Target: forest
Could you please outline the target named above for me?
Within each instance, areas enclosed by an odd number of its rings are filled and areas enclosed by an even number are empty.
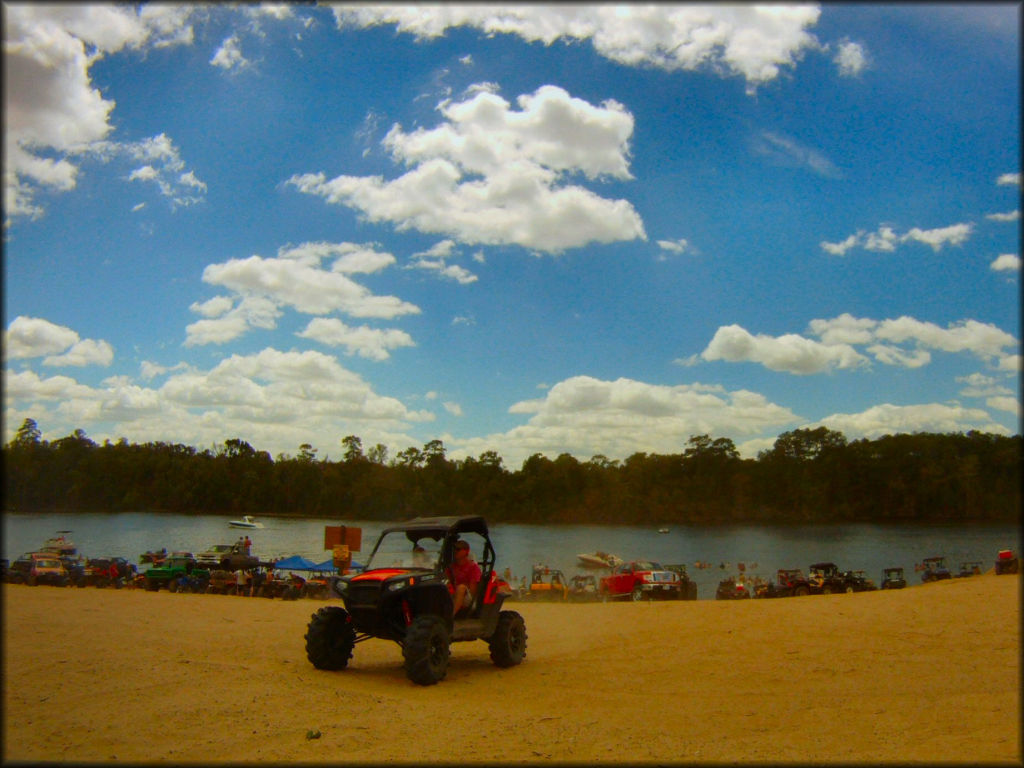
[[[841,433],[823,427],[785,432],[755,459],[741,459],[731,439],[695,434],[676,455],[636,453],[621,461],[597,455],[584,462],[566,453],[552,459],[536,453],[511,471],[495,451],[451,461],[440,439],[390,455],[380,443],[365,450],[358,435],[344,436],[339,460],[318,459],[315,447],[303,443],[297,456],[282,454],[274,458],[237,437],[206,450],[176,443],[93,442],[81,429],[55,441],[44,441],[36,421],[27,418],[3,451],[5,512],[118,512],[127,511],[315,517],[351,520],[399,520],[419,515],[485,514],[490,521],[527,523],[666,524],[692,525],[884,522],[1017,522],[1020,510],[1022,437],[977,432],[900,434],[850,441]]]

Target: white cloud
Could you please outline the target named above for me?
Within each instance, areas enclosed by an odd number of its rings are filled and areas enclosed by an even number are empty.
[[[1009,173],[1001,174],[997,179],[997,185],[1016,186],[1021,187],[1021,175],[1018,171],[1017,173]]]
[[[913,240],[930,245],[936,253],[946,244],[958,246],[965,242],[972,232],[974,226],[969,223],[963,223],[941,228],[924,230],[914,227],[903,236],[904,241]]]
[[[951,353],[969,352],[983,358],[994,358],[1002,355],[1005,348],[1015,346],[1019,343],[1014,337],[991,324],[970,320],[959,321],[944,328],[929,322],[923,322],[907,316],[903,316],[899,318],[880,321],[875,333],[877,339],[899,343],[911,341],[923,346]]]
[[[1020,220],[1020,213],[1019,209],[1005,213],[995,213],[986,215],[986,219],[998,222],[1012,222]]]
[[[990,264],[990,268],[994,271],[1020,271],[1021,260],[1019,256],[1015,254],[1001,254]]]
[[[1001,371],[1018,372],[1022,370],[1022,356],[1019,354],[1010,354],[1000,356],[996,365],[997,370]]]
[[[990,397],[986,399],[986,405],[991,408],[998,410],[1007,412],[1019,417],[1022,413],[1020,400],[1015,397],[1006,395]]]
[[[209,62],[212,65],[223,69],[227,71],[235,70],[235,71],[246,68],[250,63],[244,56],[241,51],[239,39],[237,35],[231,35],[224,40]]]
[[[958,393],[964,397],[980,398],[985,397],[1013,395],[1013,390],[1001,385],[992,377],[979,373],[975,373],[965,377],[957,377],[956,382],[967,385]]]
[[[476,454],[489,449],[497,450],[510,466],[516,466],[532,454],[540,452],[552,456],[565,452],[585,460],[598,453],[624,458],[636,452],[677,453],[693,434],[717,434],[754,435],[796,422],[798,418],[788,409],[767,401],[762,395],[744,390],[730,392],[719,386],[698,384],[671,386],[654,385],[624,378],[608,381],[577,375],[558,383],[549,389],[543,398],[519,402],[510,407],[509,413],[529,415],[529,422],[503,433],[445,442],[461,452]]]
[[[589,40],[600,55],[627,66],[649,66],[669,70],[702,70],[745,77],[749,91],[777,77],[782,67],[792,66],[806,50],[820,47],[807,28],[817,23],[821,10],[815,5],[794,6],[698,5],[524,5],[515,6],[454,4],[440,7],[388,5],[335,6],[333,10],[339,27],[395,24],[399,32],[410,33],[421,39],[442,36],[450,27],[471,26],[490,34],[514,34],[529,42],[538,41],[548,45],[557,40]]]
[[[823,241],[819,244],[823,250],[834,255],[842,256],[855,247],[861,247],[869,251],[882,252],[894,252],[898,246],[912,241],[927,244],[937,253],[946,245],[962,245],[973,233],[974,225],[968,222],[926,230],[915,226],[900,236],[890,225],[880,225],[877,231],[870,233],[861,230],[836,243]]]
[[[19,372],[3,371],[7,416],[15,412],[11,403],[14,399],[47,426],[48,434],[67,434],[80,427],[95,440],[125,438],[135,443],[155,440],[205,446],[222,443],[226,436],[239,436],[271,454],[294,452],[303,441],[329,448],[338,446],[339,435],[360,434],[367,443],[409,445],[417,442],[405,432],[411,424],[434,420],[430,412],[409,410],[397,399],[377,394],[363,378],[341,366],[334,358],[315,351],[285,352],[270,347],[251,355],[233,355],[208,370],[186,369],[170,374],[160,387],[141,387],[122,376],[108,378],[102,387],[90,387],[65,376],[42,378],[30,371]],[[152,366],[149,373],[172,371],[161,366]]]
[[[379,361],[388,359],[390,355],[389,350],[399,347],[410,347],[415,345],[410,335],[403,331],[395,329],[374,329],[364,325],[356,328],[349,327],[336,318],[315,318],[310,321],[305,329],[296,334],[300,337],[310,339],[331,346],[345,346],[348,355],[357,354],[362,357]]]
[[[407,269],[417,269],[437,272],[441,276],[455,281],[461,284],[469,284],[477,281],[478,277],[465,268],[458,265],[446,263],[455,250],[455,243],[451,240],[445,240],[438,243],[427,251],[415,254]]]
[[[855,349],[853,345],[866,345],[866,351],[882,364],[913,368],[923,367],[932,361],[929,348],[951,353],[967,352],[1003,367],[1007,348],[1017,347],[1018,342],[1012,335],[991,324],[968,320],[952,323],[946,328],[906,316],[878,321],[845,313],[833,319],[814,319],[809,324],[810,332],[820,337],[820,342],[793,333],[775,337],[751,333],[737,325],[721,326],[701,354],[677,361],[685,365],[694,365],[700,361],[757,362],[772,370],[804,375],[866,366],[869,360]]]
[[[657,244],[662,250],[677,254],[683,254],[691,247],[686,238],[680,238],[676,240],[658,240]]]
[[[4,359],[25,359],[42,357],[44,366],[74,366],[78,367],[92,365],[109,366],[113,359],[113,347],[105,340],[81,339],[78,333],[67,327],[57,325],[44,319],[19,316],[11,321],[4,335]]]
[[[842,175],[836,165],[822,153],[799,142],[794,138],[771,131],[761,131],[752,141],[753,150],[758,154],[765,156],[782,165],[794,167],[803,167],[825,178],[837,178]]]
[[[828,344],[817,342],[795,334],[773,337],[760,334],[754,335],[737,325],[721,326],[700,356],[705,361],[752,362],[759,363],[772,370],[802,375],[818,373],[837,368],[842,369],[854,368],[867,364],[867,359],[848,344]]]
[[[43,359],[43,364],[52,367],[71,366],[80,367],[92,365],[109,366],[113,360],[113,347],[107,342],[102,340],[84,339],[74,344],[62,354],[49,356]]]
[[[185,346],[222,344],[237,338],[252,328],[274,329],[284,307],[304,314],[321,315],[339,312],[356,317],[387,319],[420,312],[419,308],[394,296],[377,296],[349,276],[377,272],[393,264],[395,260],[391,254],[379,252],[369,246],[350,243],[309,242],[294,246],[282,247],[275,258],[264,258],[257,255],[206,266],[203,275],[204,282],[228,289],[232,295],[215,297],[204,302],[194,302],[189,309],[205,318],[187,326]],[[360,338],[353,345],[356,350],[377,349],[369,355],[379,355],[381,350],[399,345],[397,331],[381,332],[343,327],[350,339]],[[371,337],[384,332],[384,341],[373,341]],[[335,328],[330,338],[338,339],[339,331]],[[326,327],[321,326],[320,335],[327,333]]]
[[[519,110],[489,91],[478,92],[466,101],[444,103],[438,108],[447,121],[438,127],[405,133],[399,125],[393,126],[383,141],[395,161],[413,168],[391,182],[379,177],[339,176],[328,180],[323,173],[295,175],[286,182],[303,192],[360,210],[368,220],[393,222],[399,230],[414,228],[423,232],[443,234],[467,244],[517,245],[554,254],[594,242],[605,243],[646,237],[640,217],[626,200],[605,200],[585,188],[567,182],[570,174],[631,179],[627,165],[634,118],[619,104],[608,100],[598,108],[554,86],[543,86],[534,93],[518,97]]]
[[[449,414],[458,417],[463,416],[463,411],[460,405],[457,403],[449,401],[445,401],[442,405]]]
[[[844,41],[839,44],[837,53],[834,59],[839,71],[840,75],[849,77],[859,75],[868,65],[867,57],[863,47],[857,43],[849,41]]]
[[[1009,430],[991,419],[985,410],[936,403],[899,406],[887,403],[875,406],[859,413],[846,414],[842,413],[833,414],[808,426],[812,427],[823,426],[841,432],[849,438],[877,438],[889,434],[923,432],[948,433],[975,430],[1004,435],[1010,434]]]
[[[844,256],[848,250],[859,244],[860,240],[859,236],[855,234],[849,236],[844,240],[838,243],[830,243],[823,241],[819,244],[825,251],[834,255]]]
[[[127,47],[137,49],[147,45],[168,45],[191,40],[191,27],[187,24],[193,9],[87,4],[12,3],[4,6],[4,191],[5,227],[10,225],[13,217],[42,215],[44,209],[33,200],[41,187],[65,192],[74,189],[79,168],[69,157],[91,153],[93,144],[104,141],[112,129],[109,119],[114,104],[92,85],[89,69],[98,59]],[[43,156],[52,152],[63,156],[56,159]]]
[[[44,319],[20,316],[12,320],[5,332],[3,350],[5,359],[20,359],[46,356],[61,353],[79,341],[79,334],[72,329],[52,323]]]

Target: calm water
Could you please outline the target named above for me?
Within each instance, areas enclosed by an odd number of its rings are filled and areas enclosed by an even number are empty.
[[[529,574],[532,564],[542,563],[570,574],[578,572],[576,554],[601,550],[614,553],[626,559],[652,559],[667,563],[685,563],[698,586],[699,599],[712,599],[719,579],[736,573],[740,561],[752,572],[770,578],[778,568],[804,568],[817,561],[833,561],[842,569],[863,569],[877,583],[884,567],[903,566],[910,584],[920,583],[912,567],[926,556],[945,555],[954,571],[961,561],[980,560],[988,571],[1000,549],[1020,547],[1019,525],[981,526],[948,525],[924,527],[863,525],[782,527],[738,526],[717,528],[673,526],[665,535],[648,527],[562,526],[495,524],[492,529],[499,569],[510,568],[516,578]],[[85,556],[120,556],[137,563],[140,553],[153,549],[201,551],[216,543],[231,543],[247,533],[252,540],[254,553],[265,559],[298,554],[319,562],[329,557],[323,548],[324,526],[341,524],[363,528],[363,549],[354,559],[364,562],[385,522],[332,519],[298,519],[260,518],[266,528],[244,531],[227,526],[228,517],[198,517],[141,513],[107,514],[8,514],[3,515],[3,557],[11,560],[40,546],[60,529],[72,530],[69,536]],[[696,569],[695,562],[712,562],[712,568]]]

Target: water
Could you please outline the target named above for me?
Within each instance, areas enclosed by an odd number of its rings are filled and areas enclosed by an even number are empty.
[[[954,572],[962,561],[981,560],[984,571],[992,567],[999,549],[1019,549],[1020,525],[975,526],[961,525],[924,526],[834,525],[789,527],[757,526],[704,527],[672,526],[665,535],[649,527],[573,525],[561,526],[494,524],[491,533],[498,556],[498,569],[510,568],[515,578],[528,575],[533,564],[542,563],[571,575],[580,571],[575,555],[598,550],[614,553],[625,559],[651,559],[666,563],[685,563],[692,578],[697,582],[699,599],[713,599],[719,579],[738,573],[738,562],[746,565],[746,572],[772,578],[777,568],[807,568],[812,562],[833,561],[843,570],[862,569],[878,584],[883,567],[904,566],[909,584],[920,583],[912,567],[926,556],[944,555]],[[364,562],[385,522],[356,520],[260,518],[264,529],[244,530],[228,527],[228,518],[140,513],[102,514],[6,514],[3,519],[3,557],[10,560],[38,548],[59,530],[72,530],[70,537],[85,556],[120,556],[137,563],[140,554],[151,549],[202,551],[214,544],[230,543],[247,534],[253,542],[253,553],[264,559],[300,554],[318,563],[329,556],[323,547],[325,525],[361,526],[363,550],[354,554],[354,560]],[[694,567],[697,561],[713,563],[707,570]]]

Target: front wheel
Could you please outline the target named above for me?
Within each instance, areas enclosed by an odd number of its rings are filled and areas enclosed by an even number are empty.
[[[349,661],[352,657],[356,634],[347,610],[334,606],[322,608],[312,616],[305,637],[307,658],[317,669],[328,670],[338,670],[346,668]]]
[[[855,591],[853,586],[847,586],[844,591],[848,594],[852,593]]]
[[[450,653],[450,640],[446,626],[440,617],[429,615],[416,617],[408,629],[403,647],[403,653],[407,677],[413,682],[423,686],[435,684],[446,676]]]
[[[794,591],[794,596],[806,596],[810,593],[806,586],[797,586]]]
[[[631,598],[634,602],[638,602],[642,600],[644,596],[641,587],[637,586],[633,590],[631,594]]]
[[[524,620],[516,611],[500,611],[495,632],[488,640],[491,659],[496,666],[505,668],[517,665],[522,662],[526,654],[526,643],[527,637]]]

